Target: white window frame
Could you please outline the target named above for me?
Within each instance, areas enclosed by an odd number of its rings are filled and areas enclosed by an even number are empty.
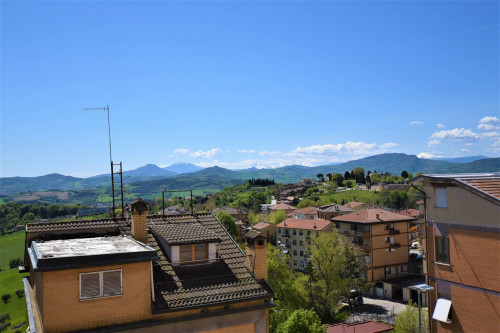
[[[101,298],[105,298],[121,296],[123,295],[123,274],[122,269],[117,269],[113,270],[110,270],[93,272],[79,273],[79,299],[82,301]],[[100,295],[96,297],[82,297],[82,281],[81,277],[84,275],[90,275],[93,274],[98,274],[99,276],[99,285]],[[104,296],[103,275],[105,273],[111,272],[115,272],[117,271],[121,272],[120,273],[120,293],[115,295]]]

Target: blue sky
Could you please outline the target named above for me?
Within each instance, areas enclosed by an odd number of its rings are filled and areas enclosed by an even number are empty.
[[[85,107],[110,106],[113,160],[123,161],[126,171],[151,162],[163,167],[182,160],[204,166],[218,165],[226,168],[273,167],[292,164],[317,165],[350,160],[385,152],[399,152],[427,157],[448,157],[478,155],[500,156],[499,65],[499,2],[461,1],[282,2],[278,1],[154,2],[88,1],[37,2],[1,1],[1,176],[34,176],[57,172],[67,175],[86,176],[109,172],[107,117],[102,111],[81,111]]]

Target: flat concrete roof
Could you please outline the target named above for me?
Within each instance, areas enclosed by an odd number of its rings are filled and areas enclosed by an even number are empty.
[[[149,261],[158,258],[157,252],[151,247],[141,243],[128,236],[112,236],[108,237],[79,238],[43,241],[33,241],[28,251],[31,260],[32,266],[35,271],[55,270],[104,265]]]
[[[41,255],[42,258],[48,258],[84,256],[93,255],[113,254],[150,251],[155,251],[150,247],[142,244],[129,237],[123,236],[112,236],[110,237],[102,237],[71,239],[45,241],[41,242],[37,241],[33,242]]]

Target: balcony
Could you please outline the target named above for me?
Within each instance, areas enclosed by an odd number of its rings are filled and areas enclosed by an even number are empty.
[[[290,237],[290,234],[283,234],[282,237]]]
[[[354,230],[345,230],[343,233],[347,235],[350,235],[351,236],[356,234],[356,231]]]
[[[363,251],[368,252],[372,251],[371,250],[371,246],[367,245],[363,245],[362,247]]]
[[[394,244],[389,244],[389,248],[399,248],[400,246],[400,244],[398,243],[392,243]]]
[[[400,231],[395,229],[388,229],[389,234],[391,235],[400,234]]]

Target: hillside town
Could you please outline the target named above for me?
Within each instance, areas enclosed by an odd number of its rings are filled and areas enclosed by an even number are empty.
[[[318,175],[318,179],[304,179],[295,184],[252,187],[249,180],[240,196],[255,192],[271,194],[263,199],[266,203],[237,206],[238,199],[207,211],[190,210],[193,204],[191,197],[149,203],[139,198],[128,204],[123,217],[73,217],[68,220],[27,223],[23,258],[19,263],[19,273],[25,275],[23,281],[29,332],[49,332],[95,330],[136,332],[163,331],[187,332],[210,331],[279,332],[292,320],[317,322],[320,331],[327,332],[390,332],[402,325],[404,313],[416,315],[419,332],[495,332],[498,328],[499,266],[496,248],[500,245],[500,173],[487,174],[422,174],[405,181],[398,189],[384,190],[384,184],[357,184],[353,187],[343,187]],[[381,191],[395,198],[385,206],[379,202],[343,201],[323,205],[328,188],[330,195],[365,194],[373,195]],[[483,305],[479,308],[471,308],[468,299]],[[400,204],[399,196],[406,198]]]

